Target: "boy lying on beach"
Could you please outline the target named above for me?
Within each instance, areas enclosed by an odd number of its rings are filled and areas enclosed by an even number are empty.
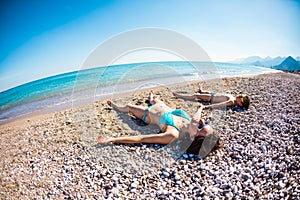
[[[248,109],[250,104],[250,100],[249,96],[245,95],[239,95],[235,97],[233,95],[229,94],[219,94],[214,92],[208,91],[203,91],[201,85],[199,91],[199,92],[192,95],[186,94],[181,94],[174,92],[173,93],[177,98],[181,98],[189,100],[198,100],[202,101],[209,102],[212,104],[203,106],[203,109],[208,109],[221,108],[233,106],[237,106],[243,108]]]
[[[183,137],[186,132],[189,136],[189,137],[193,142],[191,146],[199,150],[202,142],[199,142],[199,138],[214,138],[215,143],[211,145],[210,150],[214,147],[217,142],[218,138],[213,132],[213,130],[211,126],[201,118],[201,114],[203,109],[203,105],[199,106],[196,113],[191,119],[186,112],[182,110],[174,110],[169,107],[162,101],[158,99],[153,99],[153,92],[151,91],[149,95],[149,106],[145,107],[133,105],[117,106],[113,101],[109,100],[107,101],[108,105],[121,112],[130,112],[138,118],[143,120],[146,124],[156,124],[161,128],[162,133],[145,135],[122,137],[118,137],[114,138],[110,137],[105,137],[101,135],[98,137],[98,141],[100,144],[117,143],[128,143],[126,144],[141,143],[168,144],[174,141]],[[194,143],[199,143],[198,145]]]

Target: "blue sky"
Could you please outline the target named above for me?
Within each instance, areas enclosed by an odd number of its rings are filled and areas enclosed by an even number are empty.
[[[66,0],[2,0],[0,6],[0,91],[37,79],[61,73],[78,70],[91,51],[107,39],[126,31],[139,28],[154,27],[172,30],[184,35],[198,43],[207,53],[213,61],[229,61],[238,58],[256,55],[264,57],[269,56],[300,56],[300,39],[299,35],[300,25],[300,2],[291,0],[254,0],[250,1],[242,0],[199,0],[191,1],[176,0],[170,1],[162,0],[136,1]]]

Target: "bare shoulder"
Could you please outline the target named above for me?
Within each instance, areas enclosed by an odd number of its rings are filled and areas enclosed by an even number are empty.
[[[235,100],[235,96],[234,96],[231,94],[227,94],[227,95],[229,99],[230,100],[234,102]]]

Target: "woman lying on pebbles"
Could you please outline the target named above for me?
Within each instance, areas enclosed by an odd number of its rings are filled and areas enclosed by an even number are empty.
[[[203,106],[203,109],[208,109],[221,108],[233,106],[239,106],[237,107],[248,109],[250,104],[250,100],[249,96],[245,95],[239,95],[235,97],[233,95],[229,94],[219,94],[214,92],[208,91],[203,91],[201,85],[199,91],[199,92],[192,95],[186,94],[181,94],[174,92],[173,93],[177,98],[181,98],[189,100],[198,100],[212,103],[209,105]]]
[[[111,138],[113,137],[105,137],[101,135],[98,137],[98,141],[100,144],[117,143],[126,143],[128,144],[139,143],[168,144],[178,139],[182,138],[184,133],[188,133],[189,138],[193,141],[197,141],[201,137],[216,137],[211,126],[201,118],[201,113],[203,109],[203,105],[199,106],[196,113],[191,119],[183,110],[174,110],[169,107],[162,101],[158,99],[153,99],[153,92],[151,91],[149,95],[149,106],[145,107],[133,105],[117,106],[113,101],[109,100],[107,101],[108,105],[121,112],[130,112],[138,118],[143,120],[146,124],[158,124],[162,132],[163,133],[156,134],[133,136]]]

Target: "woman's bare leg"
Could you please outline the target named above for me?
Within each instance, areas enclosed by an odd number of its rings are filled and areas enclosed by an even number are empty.
[[[196,93],[193,95],[195,98],[195,99],[203,101],[210,102],[211,100],[211,94],[210,93],[206,94],[200,93]]]
[[[108,101],[107,99],[107,104],[113,108],[121,112],[129,112],[129,110],[128,105],[122,106],[120,106],[116,104],[112,101],[109,99]]]
[[[196,99],[196,97],[193,93],[193,95],[185,94],[181,94],[174,92],[173,91],[174,96],[176,96],[178,98],[187,99],[188,100],[192,100]]]
[[[209,102],[211,99],[211,94],[209,93],[205,94],[199,93],[195,93],[192,95],[188,95],[176,93],[174,92],[173,94],[178,98],[180,98],[190,100],[198,100],[205,101]]]
[[[129,104],[124,106],[120,106],[116,104],[112,101],[111,100],[107,100],[108,105],[109,105],[115,109],[121,112],[129,112],[136,116],[137,118],[142,119],[145,111],[146,111],[146,107],[141,106],[131,105]]]

